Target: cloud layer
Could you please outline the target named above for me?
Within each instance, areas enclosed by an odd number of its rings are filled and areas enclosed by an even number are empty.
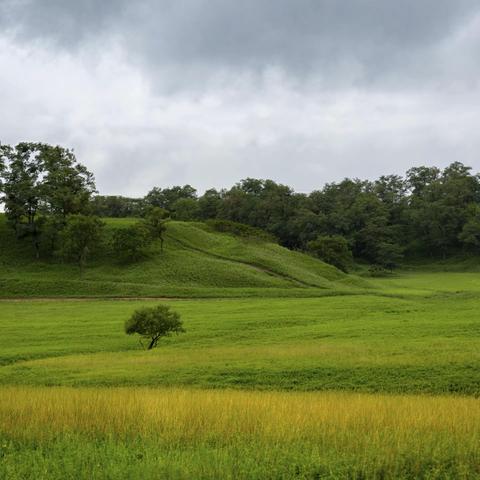
[[[40,140],[74,147],[79,160],[95,172],[100,192],[142,196],[153,186],[191,183],[200,189],[227,186],[246,176],[273,178],[305,192],[346,176],[372,177],[391,172],[400,173],[411,166],[422,164],[445,165],[458,159],[480,170],[480,140],[478,135],[480,90],[480,7],[476,1],[425,0],[417,1],[354,0],[347,2],[324,0],[229,1],[225,0],[123,1],[0,0],[0,141]]]

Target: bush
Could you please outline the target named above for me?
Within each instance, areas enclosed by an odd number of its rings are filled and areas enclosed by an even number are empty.
[[[378,278],[390,276],[392,272],[387,270],[387,269],[382,266],[378,265],[373,265],[369,267],[368,272],[371,277],[378,277]]]
[[[125,263],[137,261],[146,256],[147,252],[147,247],[151,244],[152,240],[151,231],[144,225],[146,224],[138,223],[131,226],[117,229],[114,231],[112,241],[112,248],[115,255],[120,262]]]
[[[327,263],[333,265],[346,273],[354,261],[347,241],[345,238],[339,235],[334,235],[332,236],[318,236],[315,240],[308,242],[307,246],[308,250],[320,259]]]
[[[156,347],[158,340],[162,337],[171,335],[173,333],[185,333],[182,322],[178,313],[170,310],[170,307],[166,305],[159,305],[155,307],[144,307],[137,310],[132,315],[125,323],[125,331],[127,335],[138,334],[143,338],[149,341],[148,350]]]
[[[73,260],[79,265],[81,270],[85,267],[88,257],[96,250],[100,249],[103,239],[103,231],[105,224],[98,217],[76,214],[67,216],[66,224],[61,234],[61,239],[62,243],[61,252],[64,258]]]

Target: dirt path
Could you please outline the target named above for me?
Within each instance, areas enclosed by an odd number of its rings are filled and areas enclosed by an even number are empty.
[[[21,297],[0,297],[0,302],[14,302],[37,301],[93,301],[97,300],[99,301],[110,300],[127,301],[150,300],[162,300],[166,301],[177,300],[199,300],[229,298],[241,298],[239,297],[187,297],[173,296],[169,297],[163,296],[134,296],[136,297],[128,296],[85,296],[80,297],[70,296],[64,296],[60,297],[56,296],[41,296],[29,297],[23,296]]]

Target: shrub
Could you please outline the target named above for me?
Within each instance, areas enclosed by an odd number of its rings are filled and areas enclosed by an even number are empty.
[[[125,331],[127,335],[138,334],[143,338],[149,341],[147,349],[151,349],[155,347],[161,337],[168,336],[174,333],[184,333],[183,324],[178,313],[170,310],[170,307],[166,305],[159,305],[155,307],[144,307],[137,310],[132,315],[125,323]]]
[[[74,260],[79,266],[82,271],[85,266],[89,255],[100,248],[103,240],[103,231],[105,224],[98,217],[76,214],[67,216],[66,224],[61,234],[62,245],[61,252],[65,258]]]
[[[145,225],[141,223],[138,223],[131,226],[117,229],[114,231],[112,241],[112,248],[115,255],[119,261],[125,263],[137,261],[146,255],[146,250],[152,241],[151,233]]]
[[[327,263],[333,265],[346,273],[353,262],[352,254],[347,241],[345,238],[339,235],[334,235],[330,236],[318,236],[315,240],[308,242],[307,249],[320,259]]]

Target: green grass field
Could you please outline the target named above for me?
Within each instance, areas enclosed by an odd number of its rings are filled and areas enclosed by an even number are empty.
[[[212,232],[200,224],[171,222],[164,254],[155,247],[151,257],[137,265],[119,266],[109,256],[97,257],[82,277],[74,266],[53,262],[33,262],[28,246],[18,247],[8,241],[8,230],[0,226],[1,252],[0,353],[0,478],[13,479],[213,478],[458,479],[480,478],[480,275],[474,269],[418,265],[383,279],[349,276],[310,257],[264,242],[250,241]],[[137,339],[123,334],[123,324],[136,307],[166,302],[182,315],[187,334],[161,340],[157,350],[143,351]],[[110,221],[109,229],[129,221]]]
[[[2,334],[0,341],[0,382],[6,384],[69,385],[192,385],[203,387],[321,390],[329,389],[371,392],[448,393],[480,394],[480,351],[479,347],[480,323],[475,317],[480,308],[480,297],[470,294],[445,296],[399,298],[371,295],[358,295],[303,299],[236,299],[172,300],[168,303],[182,314],[188,334],[163,340],[159,348],[151,352],[141,350],[138,340],[123,333],[122,325],[136,307],[146,304],[156,304],[155,300],[107,301],[5,301],[1,302]]]

